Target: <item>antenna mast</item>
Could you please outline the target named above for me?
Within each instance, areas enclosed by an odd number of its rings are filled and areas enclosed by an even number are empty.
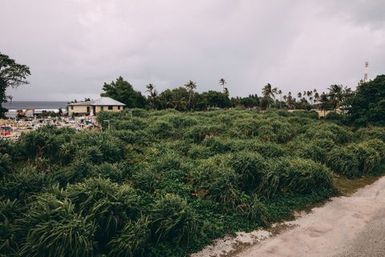
[[[365,62],[365,70],[363,82],[366,83],[368,81],[368,77],[369,63],[367,62]]]

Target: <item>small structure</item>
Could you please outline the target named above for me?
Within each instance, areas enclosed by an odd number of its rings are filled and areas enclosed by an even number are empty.
[[[78,115],[93,115],[98,113],[102,111],[119,112],[123,110],[125,105],[126,104],[124,104],[109,97],[102,97],[100,98],[95,100],[85,101],[81,102],[69,103],[67,107],[68,113],[69,116]]]
[[[17,118],[18,112],[17,110],[9,110],[5,113],[5,117],[11,119],[15,119]]]
[[[0,126],[0,137],[10,137],[13,130],[11,126],[7,125],[2,125],[4,126]]]

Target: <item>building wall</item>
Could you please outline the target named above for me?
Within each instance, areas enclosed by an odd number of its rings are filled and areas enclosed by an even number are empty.
[[[84,106],[76,105],[74,106],[68,106],[68,113],[71,117],[72,114],[86,114],[87,112],[87,107],[91,107],[89,108],[92,109],[91,106]]]
[[[87,109],[87,107],[91,108],[90,109],[90,113],[92,111],[94,107],[92,106],[83,106],[76,105],[74,106],[68,106],[68,113],[71,117],[72,114],[88,114]],[[119,112],[123,110],[125,108],[122,106],[113,106],[112,107],[111,111],[108,106],[95,106],[95,114],[96,114],[102,111],[111,112]]]
[[[123,110],[124,109],[123,105],[122,107],[121,105],[119,110],[119,106],[112,106],[112,108],[110,111],[109,106],[97,106],[95,107],[96,113],[102,112],[100,111],[113,112],[119,112]]]

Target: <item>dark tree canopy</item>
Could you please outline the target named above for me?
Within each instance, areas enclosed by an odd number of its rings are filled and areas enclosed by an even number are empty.
[[[172,108],[180,111],[193,110],[205,110],[211,107],[228,108],[232,106],[231,101],[226,93],[215,91],[211,91],[200,93],[194,92],[190,88],[185,86],[172,89],[167,89],[161,93],[160,93],[155,102],[156,109],[163,109]]]
[[[167,89],[160,94],[158,98],[156,103],[157,109],[160,109],[173,108],[180,111],[186,111],[188,107],[188,103],[190,95],[189,90],[185,87],[180,87],[172,89]]]
[[[9,87],[17,87],[20,85],[29,83],[26,80],[27,76],[30,75],[30,71],[29,67],[25,65],[17,64],[15,60],[12,59],[8,56],[0,52],[0,118],[4,115],[5,110],[1,106],[2,103],[7,101],[6,90]]]
[[[202,98],[205,99],[206,102],[208,107],[212,107],[227,108],[231,107],[231,101],[226,93],[224,93],[216,91],[211,91],[210,89],[210,91],[202,93]]]
[[[104,83],[103,88],[104,92],[100,95],[110,97],[125,104],[127,108],[144,108],[146,104],[146,98],[139,91],[135,91],[130,83],[126,81],[121,77],[120,77],[110,83]]]
[[[260,100],[257,94],[252,94],[247,97],[240,98],[240,105],[245,106],[243,107],[249,108],[258,107],[260,104]]]
[[[369,82],[360,84],[357,88],[356,92],[351,99],[350,108],[349,112],[351,120],[358,125],[378,124],[385,125],[385,75],[380,75],[373,80]]]

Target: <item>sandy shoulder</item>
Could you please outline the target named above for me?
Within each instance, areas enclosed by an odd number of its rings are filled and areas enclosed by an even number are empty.
[[[267,257],[321,257],[344,256],[348,253],[354,252],[360,237],[378,224],[378,217],[382,217],[385,212],[385,176],[374,183],[359,190],[354,194],[348,197],[343,197],[333,198],[322,207],[314,208],[311,213],[302,216],[294,221],[286,223],[290,228],[273,237],[265,231],[259,230],[251,233],[243,234],[241,238],[221,240],[219,240],[211,246],[206,247],[203,251],[192,255],[192,257],[209,256],[225,256],[248,257],[262,256]],[[254,240],[246,240],[246,244],[242,243],[242,237],[251,238]],[[384,235],[380,231],[378,235]],[[376,238],[371,241],[375,242]]]

